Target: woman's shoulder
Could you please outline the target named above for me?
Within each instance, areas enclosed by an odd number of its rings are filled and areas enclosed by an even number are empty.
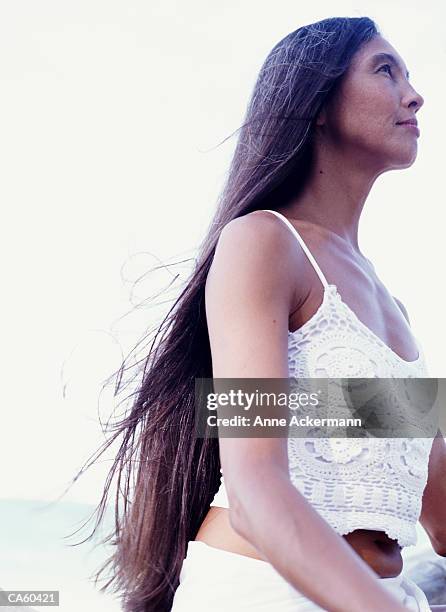
[[[291,283],[297,279],[296,271],[304,271],[307,265],[305,253],[300,248],[296,248],[296,240],[292,233],[282,220],[264,210],[256,210],[233,219],[226,224],[222,230],[217,243],[214,259],[219,258],[238,260],[240,264],[244,262],[249,263],[261,274],[283,275],[286,282]]]
[[[241,271],[241,267],[251,266],[253,272],[257,271],[264,274],[279,272],[277,264],[280,259],[287,263],[290,253],[290,245],[288,237],[279,225],[280,221],[264,211],[255,211],[232,219],[222,229],[217,241],[213,262],[214,268],[216,264],[220,266],[225,264],[235,266]],[[282,270],[287,266],[281,265]]]
[[[283,222],[278,219],[274,214],[265,210],[255,210],[234,218],[225,225],[223,230],[226,234],[229,232],[246,233],[247,237],[254,237],[258,239],[260,237],[268,242],[274,241],[283,242],[284,231],[285,229]]]
[[[301,248],[297,248],[296,238],[284,222],[274,214],[266,210],[256,210],[234,218],[224,226],[220,236],[225,240],[231,241],[234,248],[241,244],[248,245],[265,257],[274,255],[276,260],[280,257],[284,257],[286,263],[292,264],[293,270],[300,261],[305,263],[305,255]]]
[[[257,210],[235,218],[227,223],[221,232],[216,247],[212,264],[208,276],[226,284],[228,279],[232,277],[231,285],[243,284],[245,288],[249,287],[251,291],[267,294],[273,292],[279,293],[288,305],[291,312],[295,307],[296,300],[301,299],[300,293],[304,294],[307,289],[307,271],[308,263],[302,250],[297,248],[295,238],[283,222],[274,215],[262,210]]]

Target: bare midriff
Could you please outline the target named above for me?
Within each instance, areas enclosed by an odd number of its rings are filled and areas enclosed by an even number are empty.
[[[401,553],[401,548],[397,541],[389,538],[385,532],[365,529],[359,529],[342,536],[352,547],[359,556],[382,578],[398,576],[403,568],[403,561]],[[243,555],[268,562],[266,558],[260,554],[258,550],[232,528],[229,519],[229,509],[217,506],[211,506],[194,540],[203,542],[210,546],[238,554]]]

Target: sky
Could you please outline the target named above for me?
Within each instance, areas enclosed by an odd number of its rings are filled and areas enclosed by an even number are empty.
[[[382,175],[373,188],[361,217],[360,248],[373,262],[382,281],[407,306],[413,331],[423,345],[432,376],[443,376],[444,230],[443,162],[446,41],[444,34],[445,5],[439,2],[353,1],[306,3],[287,1],[204,2],[64,0],[0,2],[1,196],[4,212],[0,239],[3,291],[3,419],[1,498],[53,500],[58,497],[103,439],[99,418],[109,415],[114,404],[111,391],[100,394],[103,381],[121,365],[122,358],[157,320],[163,310],[141,302],[169,285],[175,270],[166,269],[144,276],[153,266],[193,257],[211,219],[236,140],[223,141],[240,126],[260,66],[275,43],[295,28],[329,16],[371,16],[403,58],[425,103],[418,115],[421,132],[417,162],[409,169]],[[100,464],[83,474],[64,499],[88,503],[98,502],[112,453]],[[187,262],[178,271],[187,274]]]

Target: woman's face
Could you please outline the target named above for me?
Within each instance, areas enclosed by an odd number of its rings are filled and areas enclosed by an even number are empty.
[[[398,123],[409,120],[416,121],[415,115],[424,102],[423,98],[417,93],[408,80],[407,69],[402,59],[393,47],[379,35],[361,47],[354,57],[337,93],[321,114],[318,122],[321,127],[322,133],[337,149],[351,154],[357,163],[363,163],[380,173],[390,169],[409,167],[416,159],[419,131],[413,126],[402,125]]]

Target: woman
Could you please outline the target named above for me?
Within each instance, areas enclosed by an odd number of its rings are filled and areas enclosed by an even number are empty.
[[[283,438],[197,438],[194,434],[194,380],[201,377],[284,378],[291,376],[427,376],[422,349],[412,336],[404,306],[389,294],[358,245],[358,226],[362,209],[375,179],[385,171],[412,166],[417,152],[416,114],[424,101],[411,85],[403,60],[368,18],[332,18],[296,29],[274,46],[261,69],[244,122],[221,201],[192,276],[168,318],[169,331],[145,360],[144,375],[129,416],[123,419],[110,443],[119,435],[125,436],[104,492],[116,471],[126,487],[118,487],[117,502],[124,498],[124,514],[117,513],[112,581],[123,594],[124,609],[133,612],[151,611],[258,610],[275,612],[320,610],[377,611],[430,610],[425,594],[402,574],[401,547],[415,543],[415,522],[420,518],[437,553],[446,555],[446,538],[442,530],[446,495],[438,476],[446,466],[443,438],[409,440],[405,453],[395,438],[384,470],[382,451],[350,439],[343,461],[335,462],[325,448],[312,447],[312,458],[299,443]],[[372,456],[359,481],[353,479],[365,450]],[[136,477],[131,502],[127,503],[132,475]]]

